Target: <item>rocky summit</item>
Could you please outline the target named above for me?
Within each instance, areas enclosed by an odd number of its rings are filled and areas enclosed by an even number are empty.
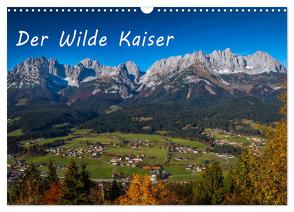
[[[12,70],[8,71],[8,90],[15,90],[41,88],[45,89],[49,92],[67,97],[71,96],[71,101],[75,101],[74,95],[83,96],[116,95],[118,98],[127,99],[134,97],[138,98],[142,97],[171,95],[169,96],[179,96],[179,93],[187,99],[197,97],[200,93],[214,96],[218,96],[224,94],[233,95],[240,94],[261,96],[270,94],[280,89],[282,84],[286,77],[287,70],[281,63],[265,52],[258,51],[253,54],[244,56],[235,54],[228,48],[222,51],[216,50],[209,54],[199,51],[181,56],[174,56],[157,61],[143,74],[135,63],[131,61],[126,62],[117,66],[109,66],[103,65],[97,61],[86,58],[74,66],[59,64],[57,60],[44,58],[30,58],[15,66]]]

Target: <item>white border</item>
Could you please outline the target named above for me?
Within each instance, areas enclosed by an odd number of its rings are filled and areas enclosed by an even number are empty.
[[[1,22],[0,39],[0,50],[1,54],[0,61],[0,65],[1,69],[0,74],[0,108],[1,112],[0,119],[0,133],[1,137],[0,146],[0,165],[1,169],[0,174],[0,201],[1,211],[17,211],[21,210],[26,211],[41,211],[60,210],[67,209],[73,211],[79,211],[82,209],[97,211],[101,210],[106,211],[120,210],[125,211],[136,211],[140,210],[145,211],[159,211],[163,210],[176,211],[180,209],[191,211],[232,211],[265,210],[269,211],[278,210],[293,210],[293,181],[294,177],[293,170],[294,153],[293,148],[294,136],[293,119],[294,101],[291,95],[294,91],[292,86],[294,79],[291,68],[293,59],[293,44],[292,40],[294,36],[293,30],[294,24],[293,18],[294,14],[293,0],[204,0],[139,0],[104,0],[102,1],[86,0],[8,0],[0,2],[0,18]],[[150,206],[146,207],[139,206],[135,207],[113,206],[82,206],[83,208],[76,206],[56,206],[52,208],[48,206],[6,206],[6,161],[7,113],[7,96],[6,92],[7,84],[6,78],[7,60],[7,7],[288,7],[288,39],[288,48],[288,108],[293,110],[288,110],[288,159],[288,179],[293,179],[288,181],[288,206],[199,206],[165,206],[166,208],[160,206],[154,207]]]
[[[134,0],[104,0],[100,1],[86,0],[42,0],[44,1],[36,0],[9,0],[4,2],[3,2],[6,6],[13,7],[32,6],[37,7],[41,6],[44,7],[48,6],[49,7],[76,7],[113,7],[224,7],[222,6],[231,7],[282,7],[289,4],[287,3],[292,0],[245,0],[209,0],[202,1],[186,0]]]

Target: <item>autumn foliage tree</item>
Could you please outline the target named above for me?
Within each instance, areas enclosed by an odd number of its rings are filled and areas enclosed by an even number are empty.
[[[49,189],[49,190],[46,191],[44,195],[44,204],[51,205],[58,205],[62,203],[61,194],[61,185],[58,183],[52,183]]]
[[[14,204],[27,205],[36,205],[43,204],[44,184],[43,180],[40,176],[40,172],[34,164],[30,164],[27,168],[24,173],[24,175],[17,183],[13,192],[12,196]]]
[[[90,204],[99,205],[103,204],[105,199],[104,197],[104,193],[103,184],[102,186],[98,184],[95,184],[91,187],[89,197],[89,201],[92,203]]]
[[[44,204],[53,205],[58,205],[62,203],[61,194],[61,184],[57,175],[56,167],[51,159],[48,164],[48,175],[47,179],[48,183],[50,186],[48,190],[44,192]]]
[[[280,96],[281,104],[280,112],[282,116],[281,120],[275,124],[274,128],[262,126],[261,128],[268,139],[265,148],[261,149],[253,149],[244,151],[239,160],[237,168],[233,178],[237,191],[244,203],[249,204],[287,204],[287,93],[285,92]]]
[[[185,183],[169,182],[166,187],[167,187],[167,193],[166,204],[179,205],[183,204],[184,205],[189,205],[194,203],[193,189],[195,186],[195,182]]]
[[[125,194],[117,199],[117,203],[123,205],[154,205],[163,204],[165,198],[166,198],[167,194],[164,183],[159,181],[155,184],[152,183],[149,176],[146,175],[142,176],[136,174],[132,176],[132,179],[130,184]]]

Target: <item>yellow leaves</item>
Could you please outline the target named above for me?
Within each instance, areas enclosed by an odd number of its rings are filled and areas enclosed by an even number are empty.
[[[279,96],[279,98],[281,102],[280,113],[285,116],[287,116],[287,89],[284,93]],[[286,84],[286,83],[282,86],[285,88],[287,87]]]
[[[282,121],[277,122],[274,128],[266,126],[259,126],[259,127],[267,137],[268,141],[264,149],[259,150],[259,154],[254,154],[254,151],[246,151],[241,155],[237,169],[233,177],[236,184],[240,191],[240,194],[247,204],[251,202],[259,204],[287,204],[287,121],[286,117],[287,111],[287,97],[285,92],[280,98],[282,102],[280,111],[283,116]]]
[[[160,204],[163,199],[167,196],[167,194],[164,183],[162,182],[158,182],[157,184],[153,184],[150,180],[149,176],[145,175],[144,176],[136,175],[136,174],[132,176],[132,179],[128,189],[125,194],[118,199],[118,204],[125,205],[153,205]]]

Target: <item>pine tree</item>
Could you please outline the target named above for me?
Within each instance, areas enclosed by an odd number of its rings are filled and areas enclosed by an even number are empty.
[[[59,179],[57,175],[56,168],[56,167],[51,159],[49,160],[48,169],[48,179],[50,186],[53,183],[59,183]]]
[[[224,180],[221,169],[218,162],[214,161],[207,168],[204,172],[202,176],[202,179],[199,183],[197,187],[196,196],[197,202],[200,204],[211,204],[213,205],[218,204],[222,204],[224,201]]]
[[[117,199],[120,195],[121,194],[121,190],[116,180],[113,180],[111,184],[111,186],[109,192],[109,198],[112,202]]]
[[[81,188],[81,195],[83,198],[85,203],[89,202],[88,195],[89,197],[91,187],[93,186],[93,182],[90,179],[90,174],[87,169],[87,165],[84,163],[82,163],[81,166],[80,178]]]
[[[64,204],[70,205],[74,205],[85,204],[84,196],[83,196],[81,191],[82,189],[82,185],[78,166],[77,165],[74,161],[71,161],[71,162],[67,168],[65,173],[64,182],[64,187],[62,195],[62,199]]]

